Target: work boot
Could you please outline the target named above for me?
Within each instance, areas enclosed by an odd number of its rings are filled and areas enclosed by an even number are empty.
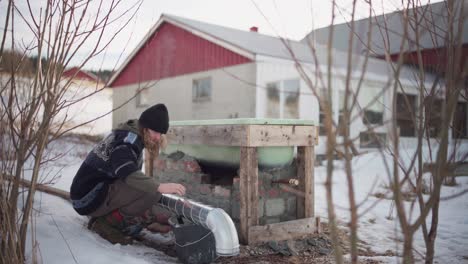
[[[128,245],[133,243],[132,237],[125,234],[125,233],[111,225],[104,217],[94,217],[90,219],[88,225],[88,229],[89,229],[95,232],[103,238],[110,242],[114,244]]]
[[[122,215],[118,209],[116,209],[109,214],[91,219],[88,225],[89,229],[94,231],[100,235],[100,236],[114,244],[119,243],[124,245],[132,243],[132,237],[136,236],[140,233],[144,226],[138,222],[136,218],[125,216]]]

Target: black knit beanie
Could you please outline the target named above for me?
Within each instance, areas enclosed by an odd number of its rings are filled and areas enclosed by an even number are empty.
[[[159,133],[166,134],[168,130],[169,126],[169,118],[167,109],[164,104],[157,104],[145,110],[140,116],[139,121],[139,125],[144,128],[148,128]]]

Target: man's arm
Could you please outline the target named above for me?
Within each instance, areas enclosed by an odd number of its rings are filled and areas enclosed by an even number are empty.
[[[175,183],[165,183],[158,185],[155,179],[147,176],[138,168],[137,161],[137,155],[130,145],[127,144],[116,147],[111,155],[111,161],[115,177],[122,179],[129,185],[144,192],[148,192],[171,193],[181,195],[185,195],[186,190],[183,185]]]

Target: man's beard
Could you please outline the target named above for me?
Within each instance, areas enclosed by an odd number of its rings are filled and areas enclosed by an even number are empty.
[[[150,139],[149,133],[144,133],[144,145],[147,150],[153,155],[157,155],[156,156],[159,154],[159,150],[160,146],[159,141],[154,141]]]

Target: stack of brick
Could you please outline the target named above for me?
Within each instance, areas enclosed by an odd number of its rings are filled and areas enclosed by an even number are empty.
[[[187,189],[187,198],[215,207],[225,210],[235,222],[239,223],[240,211],[240,207],[239,176],[233,175],[233,185],[224,185],[208,184],[206,179],[212,177],[203,172],[197,160],[181,152],[177,152],[169,155],[161,154],[155,162],[155,169],[154,173],[160,182],[176,182],[185,185]],[[272,180],[290,178],[294,178],[298,173],[294,162],[292,165],[281,168],[263,169],[259,169],[259,219],[261,225],[296,219],[296,195],[292,193],[284,191],[278,184],[271,183]]]

